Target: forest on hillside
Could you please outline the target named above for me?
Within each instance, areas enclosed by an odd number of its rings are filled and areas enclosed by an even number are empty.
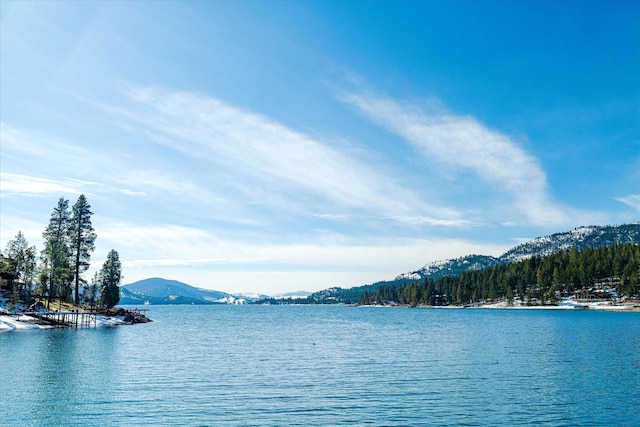
[[[384,304],[429,305],[436,306],[472,304],[481,301],[491,301],[502,299],[512,301],[516,298],[531,304],[544,304],[557,302],[561,297],[570,296],[583,288],[589,288],[604,279],[608,279],[615,284],[615,291],[619,297],[637,297],[640,290],[640,244],[617,244],[609,247],[562,251],[545,257],[535,256],[515,263],[498,265],[481,270],[465,272],[458,276],[449,276],[435,280],[428,278],[419,283],[413,282],[396,286],[382,285],[370,292],[365,291],[357,302],[362,305],[375,304]]]

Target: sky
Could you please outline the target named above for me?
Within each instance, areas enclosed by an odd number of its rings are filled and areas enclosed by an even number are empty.
[[[86,279],[99,269],[111,248],[119,252],[125,284],[151,277],[179,280],[194,286],[232,293],[249,292],[271,295],[298,290],[315,291],[335,286],[346,288],[390,279],[431,262],[471,254],[498,255],[526,240],[587,225],[623,224],[640,220],[640,1],[387,1],[47,2],[2,0],[0,10],[0,249],[20,231],[41,251],[43,232],[60,196],[74,204],[80,194],[86,196],[93,210],[92,222],[98,237]]]

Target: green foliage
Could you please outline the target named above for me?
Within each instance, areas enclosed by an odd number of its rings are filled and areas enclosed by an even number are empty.
[[[119,285],[122,278],[121,269],[121,265],[117,251],[111,250],[108,254],[100,272],[101,283],[100,284],[100,303],[107,308],[111,308],[119,303],[120,298]]]
[[[85,303],[93,307],[98,303],[97,298],[100,286],[101,280],[100,272],[96,272],[93,277],[90,283],[87,285],[86,290],[83,296]]]
[[[501,264],[481,270],[464,272],[458,276],[444,277],[435,281],[426,278],[422,283],[413,282],[396,286],[380,285],[376,290],[363,293],[358,303],[365,304],[382,304],[393,303],[413,305],[463,305],[485,300],[506,299],[511,303],[516,295],[523,300],[530,301],[531,296],[537,298],[540,303],[556,303],[559,296],[567,296],[583,286],[589,286],[599,279],[614,277],[621,278],[617,291],[619,295],[634,296],[640,292],[640,245],[634,244],[618,245],[594,249],[563,251],[544,257],[534,257],[511,264]]]
[[[7,306],[10,311],[12,311],[18,308],[19,303],[20,299],[19,294],[17,290],[14,290],[11,295],[11,296],[8,301]]]
[[[72,213],[69,226],[69,245],[72,256],[71,263],[74,271],[75,293],[75,303],[79,305],[79,287],[82,280],[80,274],[87,270],[89,266],[90,256],[95,248],[95,244],[96,234],[91,222],[91,208],[84,194],[81,194],[72,209]]]
[[[51,215],[49,223],[43,234],[45,241],[45,247],[42,254],[43,264],[43,269],[47,272],[49,285],[48,294],[49,302],[53,297],[58,297],[65,301],[70,301],[71,297],[71,286],[72,272],[70,260],[70,254],[68,233],[70,218],[70,213],[68,207],[68,200],[60,198],[57,205]]]
[[[11,280],[19,280],[24,286],[25,293],[30,294],[35,275],[37,271],[36,254],[36,250],[35,246],[30,246],[21,231],[18,231],[14,240],[10,240],[7,244],[6,253],[8,259],[6,271]]]
[[[37,257],[36,247],[29,245],[20,230],[14,239],[7,242],[6,257],[1,256],[0,275],[2,286],[11,290],[20,290],[20,295],[30,298],[34,281],[37,285],[36,293],[41,296],[47,296],[49,303],[55,298],[65,302],[80,303],[79,287],[87,282],[80,275],[89,268],[90,256],[95,248],[96,234],[91,222],[91,208],[85,196],[81,194],[74,206],[69,210],[69,201],[61,197],[51,215],[47,226],[42,235],[44,239],[44,248],[41,252],[39,269],[36,261]],[[110,308],[119,302],[119,284],[122,278],[120,260],[117,252],[112,249],[101,271],[94,276],[93,280],[86,288],[85,302],[93,305],[97,303],[98,289],[102,294],[100,302]],[[75,281],[75,291],[72,285]]]

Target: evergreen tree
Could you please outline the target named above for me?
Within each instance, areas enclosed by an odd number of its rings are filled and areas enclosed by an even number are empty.
[[[370,303],[368,292],[365,290],[362,295],[358,302],[359,305],[369,305]]]
[[[468,271],[457,276],[445,276],[435,281],[427,277],[421,284],[413,283],[403,283],[396,285],[383,284],[370,291],[366,290],[360,300],[360,304],[370,301],[386,304],[391,302],[413,305],[426,303],[432,305],[465,304],[483,299],[506,299],[509,303],[513,302],[515,290],[519,298],[529,305],[535,297],[543,306],[546,302],[557,303],[559,296],[571,295],[575,289],[590,285],[596,280],[612,277],[617,277],[615,273],[622,270],[618,292],[622,296],[632,297],[640,292],[640,245],[630,243],[594,249],[563,251],[543,257],[535,257],[508,265],[498,265],[481,270]]]
[[[86,288],[86,292],[83,297],[86,304],[89,304],[92,308],[96,305],[98,293],[100,288],[101,280],[100,272],[96,272],[93,277],[90,283]]]
[[[30,246],[21,231],[18,232],[14,240],[10,240],[7,244],[6,252],[7,256],[13,262],[10,262],[12,276],[16,279],[20,279],[26,288],[25,291],[30,295],[32,285],[36,271],[36,250],[35,246]]]
[[[513,304],[514,295],[511,287],[508,287],[506,291],[506,296],[508,304],[511,305]]]
[[[44,258],[41,265],[39,269],[40,273],[38,278],[37,285],[36,294],[41,296],[48,295],[50,287],[49,274],[49,270],[47,262]]]
[[[70,241],[70,249],[73,257],[71,262],[74,270],[75,294],[75,304],[79,304],[79,284],[83,281],[79,275],[88,269],[91,252],[95,249],[95,244],[96,234],[91,222],[91,208],[84,194],[81,194],[72,209],[72,215],[70,221],[69,233]]]
[[[48,298],[49,304],[54,296],[69,301],[71,292],[70,282],[71,277],[71,266],[69,260],[70,253],[69,248],[68,235],[70,216],[68,205],[68,200],[60,198],[57,205],[51,215],[49,223],[43,234],[45,241],[45,247],[42,254],[43,261],[47,269],[49,289],[48,290]]]
[[[101,280],[100,293],[100,303],[107,308],[111,308],[118,304],[120,298],[119,289],[119,285],[122,278],[121,269],[121,265],[117,251],[112,250],[107,254],[107,259],[104,263],[100,273]]]
[[[17,277],[16,268],[16,263],[14,259],[2,257],[0,260],[0,285],[2,281],[6,281],[12,291],[14,288],[14,281]]]

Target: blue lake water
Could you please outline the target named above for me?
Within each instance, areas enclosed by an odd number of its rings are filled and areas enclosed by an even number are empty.
[[[105,329],[28,331],[0,333],[0,426],[174,426],[407,425],[640,425],[640,313],[611,313],[580,311],[488,310],[356,308],[340,306],[152,306],[148,314],[155,323]]]

